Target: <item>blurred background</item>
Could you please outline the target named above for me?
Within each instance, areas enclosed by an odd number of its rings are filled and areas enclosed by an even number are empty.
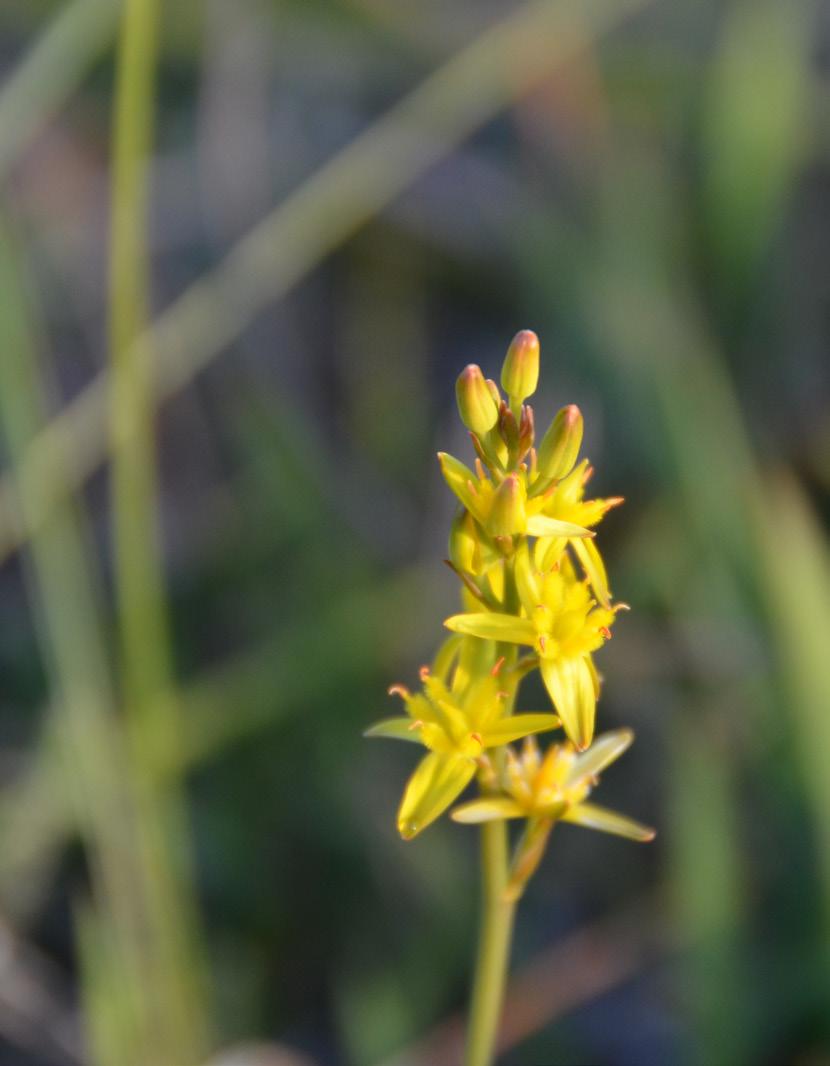
[[[532,327],[543,342],[537,424],[571,401],[583,408],[596,494],[626,496],[599,531],[616,596],[632,605],[598,662],[606,677],[600,723],[634,726],[638,742],[603,782],[601,800],[659,828],[648,848],[562,826],[519,910],[503,1064],[830,1064],[830,152],[830,6],[817,0],[465,0],[409,6],[381,0],[182,0],[161,7],[154,50],[146,2],[6,0],[0,8],[0,619],[0,1062],[5,1066],[451,1066],[456,1063],[477,919],[476,833],[444,820],[408,845],[398,840],[393,816],[415,753],[360,735],[389,709],[388,684],[415,683],[457,601],[456,579],[442,564],[453,506],[434,457],[439,448],[472,459],[454,408],[454,376],[471,360],[495,377],[512,334]],[[147,215],[140,190],[144,151],[149,152]]]

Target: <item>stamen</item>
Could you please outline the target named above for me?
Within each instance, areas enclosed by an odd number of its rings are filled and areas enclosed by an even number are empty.
[[[612,634],[610,630],[607,626],[599,626],[599,631],[606,640],[610,640],[612,638]]]
[[[479,495],[477,490],[472,480],[467,478],[467,486],[471,493],[475,496]]]
[[[470,737],[480,744],[482,751],[484,747],[483,740],[480,734],[476,732],[471,732]]]
[[[544,653],[546,648],[546,637],[543,635],[539,635],[538,642],[540,650]]]
[[[423,727],[424,724],[422,720],[418,719],[409,725],[408,730],[410,732]]]
[[[476,472],[480,481],[486,481],[486,475],[481,459],[477,456],[475,460],[475,464]]]
[[[510,694],[508,692],[504,691],[500,691],[496,694],[498,699],[506,699],[508,698]]]
[[[422,665],[419,670],[419,676],[422,682],[426,681],[430,674],[431,673],[429,665]]]
[[[586,485],[593,475],[594,473],[594,467],[590,465],[585,469],[582,479],[582,484]]]
[[[408,688],[402,684],[396,684],[391,685],[388,689],[388,695],[397,695],[406,700],[410,695]]]
[[[494,677],[498,676],[500,670],[507,658],[503,655],[498,658],[491,670],[491,675]]]

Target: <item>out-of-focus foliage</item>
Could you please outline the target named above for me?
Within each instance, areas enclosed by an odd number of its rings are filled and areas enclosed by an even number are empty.
[[[433,621],[454,610],[455,580],[440,564],[452,509],[433,452],[468,448],[453,426],[453,377],[469,361],[495,376],[508,339],[523,326],[542,337],[541,418],[572,401],[584,409],[601,495],[622,490],[628,502],[603,523],[616,594],[634,608],[603,655],[606,726],[633,723],[639,742],[603,785],[603,801],[659,827],[650,853],[562,826],[525,900],[505,1021],[506,1063],[820,1062],[830,1056],[830,551],[830,409],[827,88],[830,21],[812,0],[557,0],[417,5],[182,0],[162,5],[149,233],[158,414],[155,439],[171,656],[181,728],[173,743],[142,727],[139,743],[173,753],[157,786],[184,798],[187,816],[164,827],[193,857],[183,904],[195,952],[140,961],[171,987],[199,986],[209,1007],[215,1063],[452,1063],[466,994],[477,890],[469,833],[448,821],[404,845],[390,816],[412,754],[362,742],[361,730],[390,711],[384,692],[391,679],[412,680],[440,636]],[[89,1033],[101,1044],[129,1015],[131,989],[112,990],[113,943],[136,943],[134,922],[158,886],[145,831],[130,822],[118,738],[125,718],[107,459],[107,270],[115,44],[121,4],[102,0],[12,3],[0,11],[0,413],[5,477],[0,483],[0,937],[0,1061],[16,1066],[86,1063]]]

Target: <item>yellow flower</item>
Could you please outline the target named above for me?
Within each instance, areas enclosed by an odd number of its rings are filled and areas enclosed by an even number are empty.
[[[567,735],[579,751],[587,749],[593,737],[596,703],[599,693],[599,679],[590,654],[609,640],[616,611],[625,606],[601,607],[591,595],[586,582],[578,580],[568,557],[564,556],[556,568],[541,575],[532,570],[526,545],[516,556],[515,574],[523,614],[515,615],[492,611],[457,614],[446,620],[445,625],[452,631],[485,639],[531,646],[537,654],[542,678]]]
[[[403,839],[410,839],[432,822],[457,798],[475,774],[485,749],[504,745],[528,735],[557,727],[560,721],[553,713],[509,714],[512,680],[499,677],[499,661],[494,660],[495,648],[479,641],[459,641],[455,638],[444,645],[436,660],[436,672],[422,668],[423,691],[413,695],[403,686],[395,685],[389,691],[403,698],[408,715],[382,720],[366,731],[366,736],[399,739],[420,743],[429,749],[406,785],[397,820],[398,829]],[[452,685],[448,685],[442,676],[454,660]]]
[[[477,460],[475,473],[463,463],[447,453],[438,453],[442,473],[448,486],[486,534],[496,540],[525,535],[541,537],[588,538],[594,536],[586,527],[542,513],[550,505],[546,496],[528,497],[528,473],[524,467],[503,477],[489,477],[481,461]]]
[[[506,795],[486,796],[462,805],[452,812],[451,817],[458,822],[474,824],[497,819],[529,818],[525,835],[516,852],[511,877],[511,894],[517,895],[540,861],[552,826],[558,821],[564,821],[642,842],[651,841],[655,835],[654,830],[632,819],[587,801],[600,773],[626,750],[633,740],[633,733],[625,728],[602,735],[587,752],[579,754],[570,743],[552,745],[542,759],[534,738],[527,739],[520,758],[509,748],[501,781]]]

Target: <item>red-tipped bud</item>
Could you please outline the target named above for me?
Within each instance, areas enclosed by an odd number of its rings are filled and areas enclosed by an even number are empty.
[[[496,423],[498,416],[498,407],[479,366],[470,363],[459,376],[456,383],[456,395],[459,412],[464,425],[474,433],[481,436],[489,432]]]
[[[522,330],[516,334],[509,347],[503,366],[501,377],[502,386],[509,397],[511,404],[519,405],[526,398],[534,393],[538,384],[540,348],[538,337],[532,330]]]
[[[577,458],[583,435],[583,420],[579,408],[572,404],[560,410],[549,428],[537,450],[537,468],[539,478],[549,483],[564,478],[572,470]]]

